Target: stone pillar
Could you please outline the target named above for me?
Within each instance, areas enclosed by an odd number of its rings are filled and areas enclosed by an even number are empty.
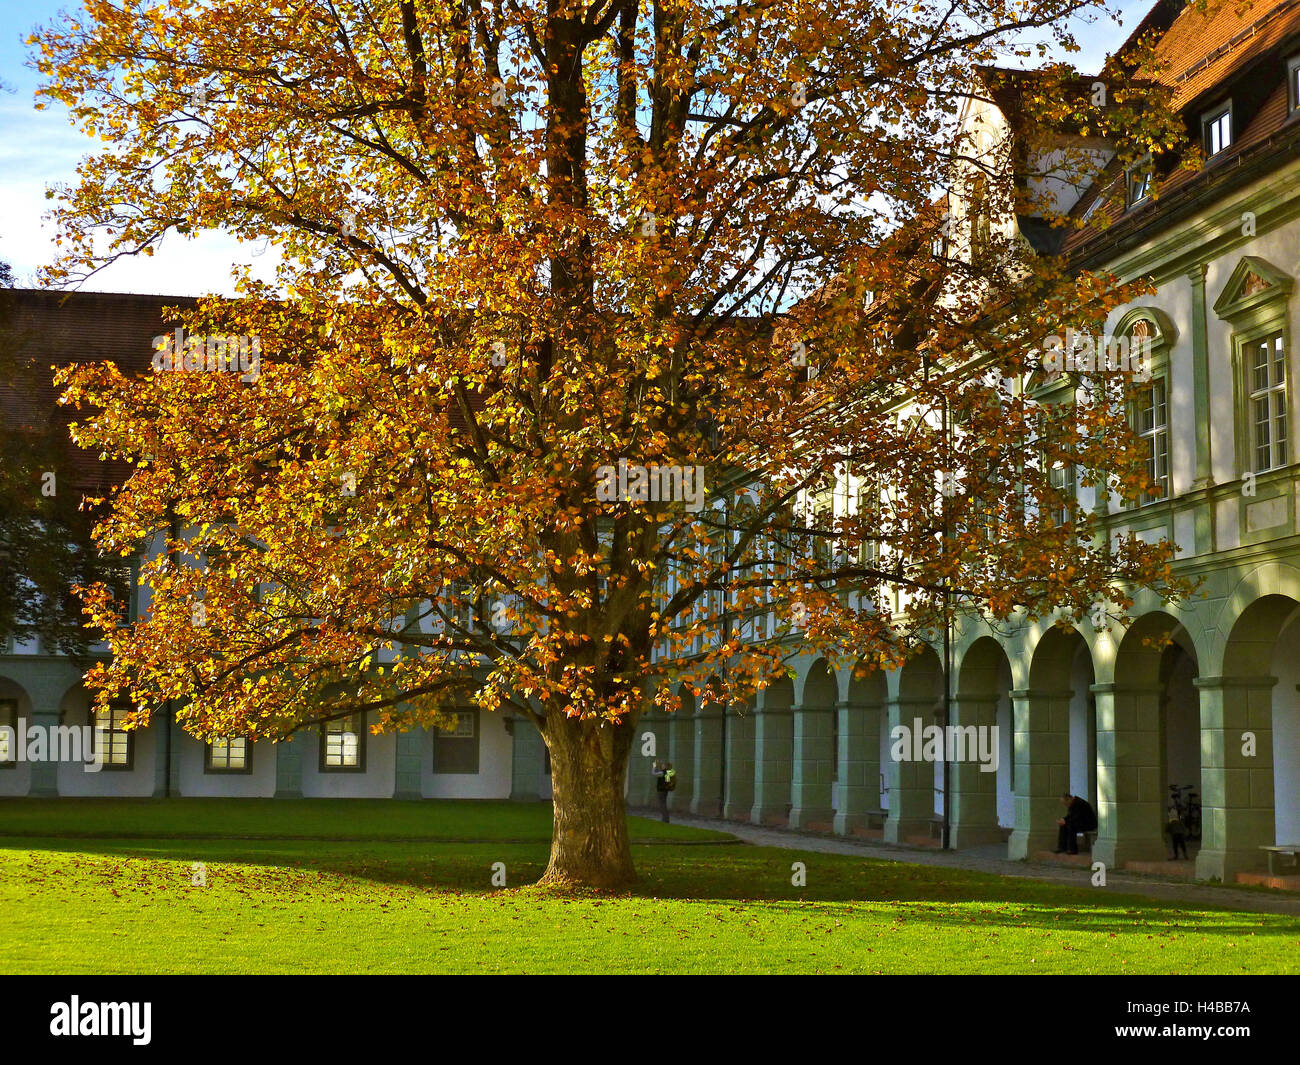
[[[177,734],[173,729],[170,710],[165,709],[154,718],[150,728],[154,736],[153,752],[154,770],[153,799],[179,795],[179,791],[177,786],[179,753],[177,741]],[[171,765],[168,764],[168,747],[170,741],[171,747]]]
[[[915,731],[918,718],[922,729],[936,723],[933,713],[935,706],[935,697],[913,698],[897,697],[888,701],[888,721],[890,732],[890,758],[886,773],[889,801],[889,809],[884,830],[884,840],[894,843],[905,842],[912,836],[930,836],[935,804],[935,769],[932,761],[914,759],[911,745],[906,743],[902,758],[893,756],[898,748],[894,741],[895,729],[905,725],[909,735]]]
[[[276,760],[276,783],[275,798],[302,798],[302,778],[301,757],[302,743],[286,740],[274,744]]]
[[[793,709],[793,751],[792,807],[789,818],[790,828],[829,831],[833,826],[834,811],[831,804],[834,769],[833,735],[835,707],[801,706]]]
[[[1266,853],[1258,849],[1275,843],[1272,719],[1272,689],[1278,680],[1273,677],[1206,677],[1193,680],[1200,694],[1202,839],[1196,862],[1196,878],[1231,882],[1237,872],[1258,870],[1267,866]],[[1254,734],[1254,754],[1248,752],[1248,733]]]
[[[629,756],[627,802],[632,807],[657,807],[658,802],[656,782],[652,772],[655,761],[669,759],[669,721],[663,714],[652,712],[643,715],[638,724]],[[653,736],[653,744],[647,743],[647,736]]]
[[[732,820],[748,820],[754,803],[755,763],[755,712],[751,708],[744,713],[733,713],[728,716],[725,731],[726,760],[725,799],[722,817]]]
[[[394,799],[403,800],[417,800],[422,798],[422,773],[426,734],[422,728],[400,732],[396,734]],[[280,785],[277,779],[277,790]]]
[[[669,753],[667,758],[676,771],[676,788],[669,796],[669,808],[671,813],[689,813],[695,790],[694,768],[695,724],[694,714],[689,714],[682,709],[672,713],[669,722]]]
[[[787,823],[791,803],[793,728],[792,711],[787,707],[776,707],[769,709],[760,704],[755,716],[755,752],[754,797],[749,820],[756,825]]]
[[[1059,798],[1069,789],[1069,711],[1073,694],[1071,690],[1020,689],[1010,692],[1013,713],[1015,774],[1015,825],[1008,844],[1008,858],[1021,861],[1037,850],[1054,850],[1058,839],[1057,821],[1065,814]]]
[[[879,758],[879,732],[881,713],[879,706],[859,706],[842,701],[837,708],[839,719],[838,780],[839,784],[838,802],[832,827],[837,834],[848,835],[869,825],[869,813],[879,810],[880,763]]]
[[[723,715],[726,706],[703,700],[701,705],[691,720],[694,727],[693,766],[687,771],[692,773],[693,784],[689,809],[692,814],[705,817],[720,817],[722,810]]]
[[[1206,297],[1206,263],[1197,263],[1187,274],[1192,286],[1191,340],[1194,402],[1195,458],[1194,487],[1203,487],[1212,481],[1212,461],[1210,425],[1209,372],[1209,348],[1207,330]],[[1197,553],[1208,552],[1208,546],[1203,546],[1198,534]]]
[[[58,797],[58,762],[48,759],[29,763],[30,781],[28,794],[33,797]],[[53,731],[60,723],[60,713],[58,709],[44,710],[33,708],[27,723],[29,728],[41,727],[48,738],[57,734]]]
[[[992,762],[987,772],[979,762],[980,734],[990,737],[987,741],[997,758],[996,719],[998,700],[996,695],[966,695],[958,693],[952,701],[954,724],[964,730],[971,726],[978,731],[963,734],[961,741],[967,749],[954,748],[948,752],[951,763],[949,781],[953,793],[950,812],[950,845],[953,849],[1002,842],[1003,834],[998,825],[997,800],[997,773]]]
[[[528,718],[516,717],[513,724],[512,753],[511,799],[518,801],[541,801],[543,780],[545,776],[546,749],[544,741],[536,726]]]
[[[1098,816],[1099,828],[1093,856],[1114,868],[1130,860],[1155,860],[1166,856],[1167,849],[1163,839],[1164,810],[1168,800],[1162,765],[1160,706],[1160,687],[1117,686],[1113,684],[1095,684],[1090,689],[1096,698]]]

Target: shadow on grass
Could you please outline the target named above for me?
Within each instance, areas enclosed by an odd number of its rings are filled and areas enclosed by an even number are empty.
[[[888,907],[899,927],[915,922],[929,927],[1011,929],[1165,935],[1190,932],[1219,936],[1300,934],[1300,920],[1116,893],[1082,884],[1078,887],[930,866],[915,866],[854,856],[821,854],[755,847],[702,847],[634,844],[634,857],[641,879],[635,889],[621,896],[567,893],[572,902],[593,904],[630,899],[677,901],[751,911],[757,916],[792,914],[830,925],[862,919],[864,907]],[[520,906],[556,898],[556,892],[532,886],[546,868],[548,843],[313,842],[277,840],[92,840],[0,838],[0,854],[25,851],[71,857],[75,876],[112,883],[117,876],[145,889],[151,881],[177,887],[188,884],[191,862],[209,863],[211,879],[235,873],[221,865],[258,867],[257,890],[275,891],[278,873],[352,879],[431,892],[500,897],[503,903]],[[501,861],[509,871],[511,889],[491,888],[492,865]],[[175,867],[120,867],[108,864],[112,859],[175,863]],[[792,864],[806,864],[807,886],[792,885]]]

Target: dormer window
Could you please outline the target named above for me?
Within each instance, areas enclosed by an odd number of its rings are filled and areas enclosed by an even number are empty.
[[[1289,114],[1294,115],[1300,111],[1300,55],[1297,55],[1288,60],[1288,78]]]
[[[1207,158],[1217,155],[1232,143],[1231,103],[1222,103],[1202,117],[1202,121],[1204,146]]]
[[[1148,155],[1128,169],[1126,173],[1126,205],[1131,208],[1145,201],[1150,197],[1154,183],[1150,157]]]

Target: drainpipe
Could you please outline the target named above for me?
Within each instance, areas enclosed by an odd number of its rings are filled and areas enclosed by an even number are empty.
[[[171,798],[173,749],[173,724],[175,716],[175,700],[169,697],[166,702],[166,720],[164,736],[165,750],[165,765],[164,798]],[[179,526],[176,518],[173,514],[169,519],[168,530],[169,540],[173,542],[179,537]],[[174,567],[176,563],[176,552],[169,546],[168,553],[169,563]]]
[[[721,729],[719,818],[723,816],[726,804],[727,768],[727,705],[725,701],[721,708]],[[729,605],[726,601],[727,591],[724,587],[723,618],[723,642],[725,647],[729,642],[731,621]],[[724,496],[723,502],[724,514],[724,523],[726,550],[730,549],[730,516],[729,497]],[[723,692],[727,691],[728,660],[724,656],[721,666]]]
[[[950,764],[948,745],[949,727],[951,719],[952,627],[950,595],[950,581],[945,577],[943,592],[944,623],[943,668],[944,691],[943,700],[943,795],[942,850],[950,850],[951,809]],[[948,401],[945,395],[942,413],[942,433],[945,450],[945,463],[951,459],[951,449],[949,445],[949,420]],[[948,535],[947,494],[941,493],[942,522],[941,527],[946,551]]]

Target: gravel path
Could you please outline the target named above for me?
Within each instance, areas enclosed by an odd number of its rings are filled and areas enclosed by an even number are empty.
[[[754,826],[718,819],[675,815],[672,823],[726,832],[752,845],[811,852],[861,856],[873,859],[962,869],[991,874],[1059,883],[1074,886],[1091,886],[1091,869],[1038,862],[1010,861],[1005,856],[1005,845],[990,845],[947,852],[921,847],[902,846],[872,841]],[[1258,891],[1173,880],[1149,875],[1107,870],[1107,888],[1177,903],[1219,906],[1236,910],[1300,916],[1300,895]],[[629,811],[645,817],[658,818],[657,808]]]

